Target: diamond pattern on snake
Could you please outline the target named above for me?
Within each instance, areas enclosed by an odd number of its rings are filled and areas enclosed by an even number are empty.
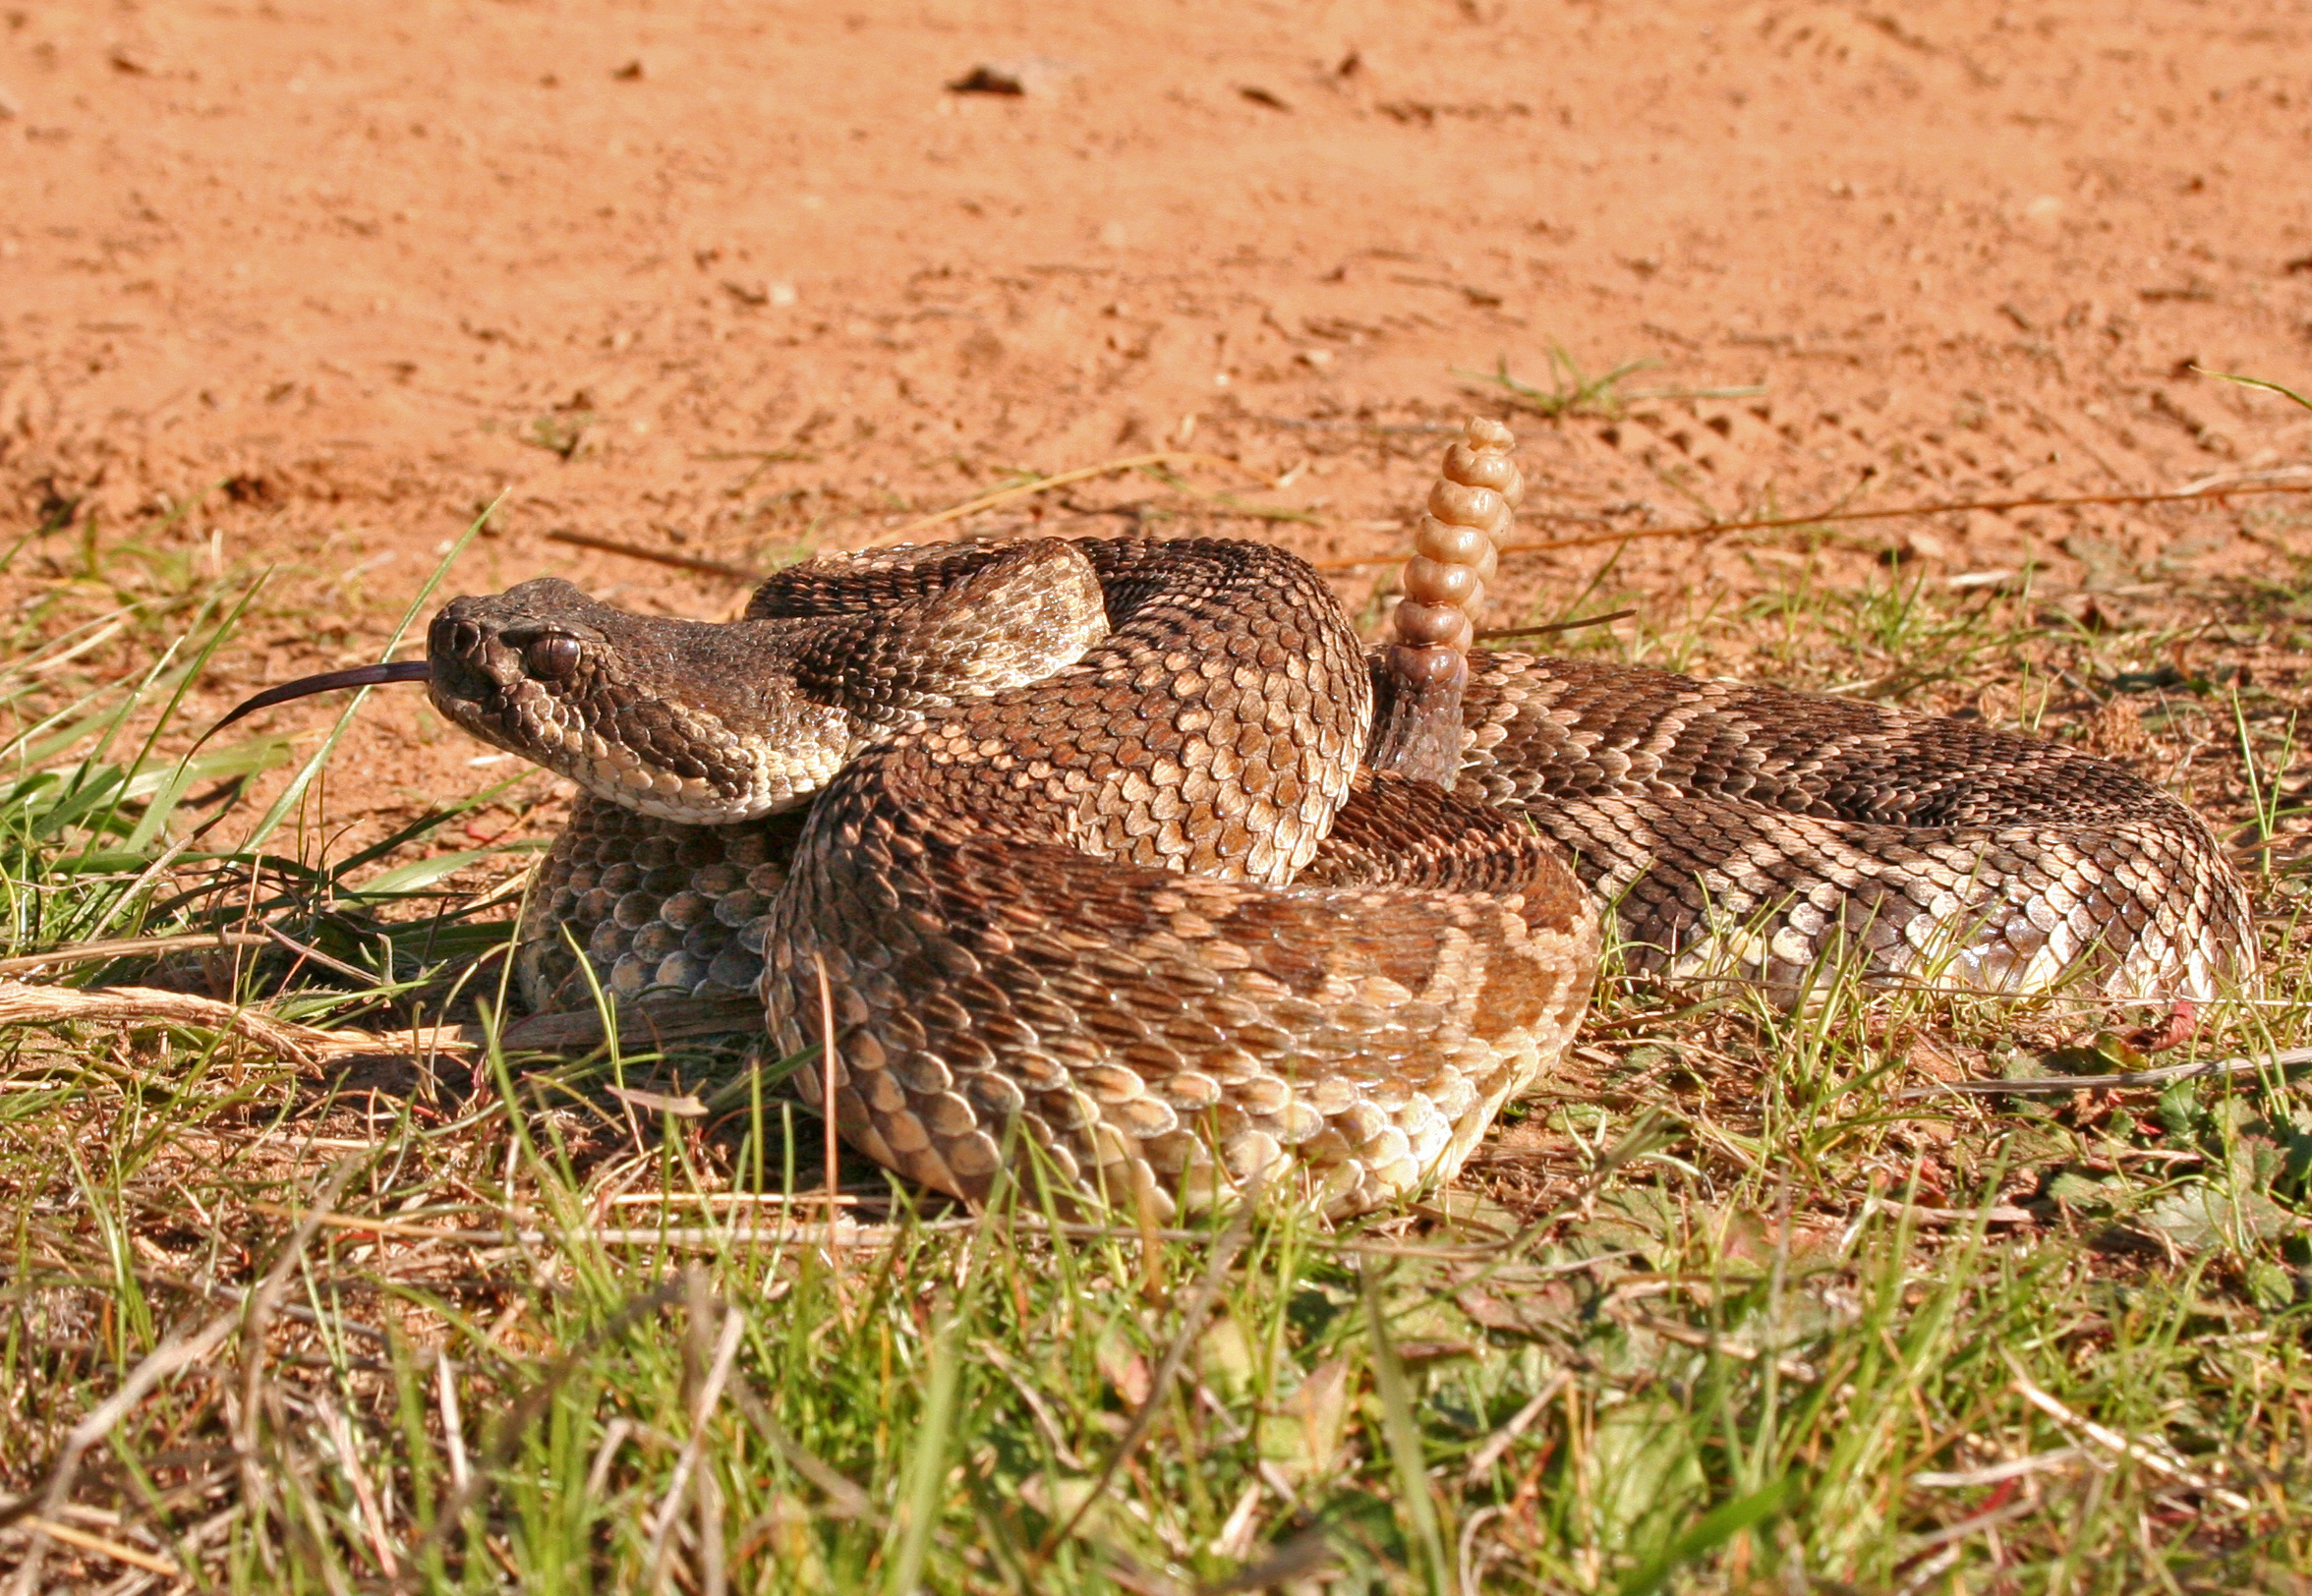
[[[2199,998],[2253,975],[2249,900],[2204,822],[2150,785],[2087,755],[2024,737],[1867,704],[1596,662],[1471,651],[1471,624],[1520,487],[1505,428],[1476,419],[1450,451],[1419,527],[1392,641],[1367,652],[1322,580],[1292,553],[1251,542],[1120,540],[931,545],[821,556],[768,580],[735,623],[629,615],[551,578],[447,604],[431,625],[428,677],[434,704],[473,734],[567,776],[584,789],[535,886],[516,954],[523,996],[541,1009],[588,1004],[582,960],[611,996],[756,994],[771,1049],[789,1055],[833,1035],[834,1118],[849,1144],[908,1178],[972,1201],[1031,1161],[1067,1188],[1176,1213],[1262,1182],[1348,1214],[1451,1178],[1505,1103],[1551,1071],[1582,1020],[1609,913],[1641,971],[1731,970],[1794,996],[1842,956],[1874,976],[2021,993],[2068,982],[2114,997]],[[816,1067],[795,1076],[808,1101],[823,1095]]]

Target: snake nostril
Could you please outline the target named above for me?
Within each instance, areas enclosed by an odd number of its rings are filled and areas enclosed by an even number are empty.
[[[431,678],[436,696],[456,700],[478,700],[491,689],[483,667],[485,637],[481,628],[472,621],[447,615],[436,616],[429,631],[429,659],[434,671]]]
[[[480,652],[482,641],[481,630],[470,621],[447,615],[437,616],[430,629],[429,650],[437,664],[451,660],[469,660]]]

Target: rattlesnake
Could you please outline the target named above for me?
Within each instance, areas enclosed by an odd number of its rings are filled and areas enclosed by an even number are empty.
[[[1038,1161],[1063,1184],[1172,1208],[1285,1172],[1335,1212],[1365,1208],[1453,1173],[1503,1103],[1550,1065],[1576,1030],[1597,967],[1600,908],[1611,905],[1633,967],[1674,976],[1705,963],[1796,995],[1851,949],[1867,975],[2033,991],[2069,979],[2117,997],[2204,998],[2253,970],[2247,895],[2199,819],[2118,768],[2039,740],[1864,704],[1601,663],[1465,651],[1517,484],[1506,428],[1474,420],[1430,497],[1391,644],[1366,656],[1329,590],[1297,556],[1253,542],[1132,540],[944,545],[817,558],[765,583],[740,622],[719,625],[626,615],[551,578],[445,606],[430,633],[432,697],[458,724],[577,779],[585,790],[534,886],[516,955],[534,1004],[583,1004],[596,978],[615,998],[760,991],[772,1047],[787,1055],[831,1039],[836,1122],[854,1147],[936,1189],[980,1199],[1004,1169]]]

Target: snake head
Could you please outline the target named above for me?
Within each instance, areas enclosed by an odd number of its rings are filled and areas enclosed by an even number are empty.
[[[502,747],[524,719],[523,706],[539,696],[582,701],[609,656],[610,636],[588,616],[600,607],[572,583],[547,577],[523,584],[502,595],[454,598],[434,619],[429,629],[430,693],[438,709],[476,734]]]
[[[765,588],[774,599],[738,621],[711,623],[636,614],[598,601],[563,579],[538,578],[497,595],[453,598],[431,621],[428,659],[327,673],[267,690],[238,707],[219,727],[258,710],[329,689],[423,678],[437,711],[479,739],[539,764],[617,806],[687,825],[742,823],[805,803],[867,742],[901,734],[929,713],[1034,682],[1074,662],[1108,631],[1102,587],[1086,556],[1066,543],[1046,540],[994,549],[893,551],[822,562]],[[909,574],[918,562],[936,567],[927,581]]]
[[[429,630],[429,696],[443,714],[480,739],[531,760],[611,802],[667,820],[690,824],[722,824],[751,819],[802,802],[838,769],[850,740],[838,714],[782,690],[775,655],[759,647],[777,623],[713,624],[635,614],[598,602],[567,581],[543,577],[497,595],[454,598],[435,615]]]

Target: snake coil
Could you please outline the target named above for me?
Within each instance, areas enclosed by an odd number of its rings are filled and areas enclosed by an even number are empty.
[[[540,1007],[584,1006],[594,976],[621,1002],[661,992],[758,1001],[771,1046],[790,1054],[836,1034],[833,1114],[847,1140],[896,1171],[970,1199],[1027,1162],[1072,1190],[1173,1210],[1280,1175],[1337,1213],[1385,1202],[1454,1173],[1503,1103],[1548,1069],[1573,1036],[1598,965],[1600,907],[1610,906],[1629,968],[1672,978],[1730,973],[1793,996],[1836,970],[2019,992],[2070,983],[2121,998],[2209,998],[2255,972],[2247,893],[2203,822],[2133,775],[2065,747],[1877,706],[1593,661],[1467,651],[1520,484],[1506,428],[1477,419],[1449,450],[1416,536],[1390,641],[1368,656],[1316,573],[1291,553],[1246,542],[1039,541],[827,554],[767,581],[736,623],[687,622],[619,612],[551,578],[449,603],[432,623],[427,677],[435,706],[470,732],[571,777],[583,790],[536,884],[515,955],[524,993]],[[391,666],[315,679],[260,697],[393,678]]]

